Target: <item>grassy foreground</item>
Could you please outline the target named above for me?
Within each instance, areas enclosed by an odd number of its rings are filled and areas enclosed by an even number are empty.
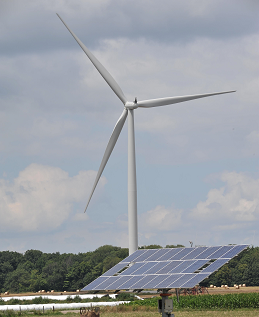
[[[176,317],[216,317],[220,316],[229,317],[257,317],[259,316],[259,312],[256,310],[247,311],[241,310],[236,310],[234,311],[194,311],[178,312],[174,312],[175,316]],[[102,312],[101,317],[113,317],[111,316],[118,317],[152,317],[158,316],[156,317],[162,316],[157,312],[120,312],[122,313],[116,312],[118,313],[103,313]]]
[[[192,309],[190,310],[174,311],[175,317],[216,317],[220,316],[229,317],[252,317],[259,316],[259,309],[246,309],[224,310],[194,310]],[[119,306],[117,307],[105,307],[101,308],[101,312],[100,317],[149,317],[149,316],[153,317],[157,316],[158,317],[162,315],[157,311],[157,308],[144,306],[135,308],[136,310],[132,307]],[[72,316],[75,317],[76,315]]]
[[[259,316],[259,311],[256,309],[238,309],[234,310],[219,310],[199,311],[201,310],[178,311],[174,312],[175,317],[216,317],[220,316],[229,317],[254,317]],[[139,310],[135,311],[129,310],[129,309],[121,311],[115,307],[111,308],[106,308],[101,309],[100,317],[150,317],[161,316],[156,309],[148,309],[144,310],[144,307],[140,307]],[[80,317],[79,312],[59,312],[61,311],[53,313],[51,312],[46,312],[46,314],[40,314],[39,312],[35,312],[35,314],[31,313],[22,313],[21,315],[18,313],[14,314],[13,312],[5,313],[0,313],[0,317],[17,317],[21,316],[26,317],[38,316],[55,317],[59,317],[63,316],[70,317]]]

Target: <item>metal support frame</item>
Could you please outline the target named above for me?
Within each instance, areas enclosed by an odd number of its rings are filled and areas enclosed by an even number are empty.
[[[172,295],[170,294],[168,294],[166,289],[163,289],[161,294],[159,295],[163,298],[160,301],[161,304],[159,305],[159,303],[157,304],[161,307],[158,307],[159,312],[162,313],[162,317],[174,317],[174,313],[173,315],[170,311],[169,313],[165,308],[166,308],[166,301],[168,300],[168,296]],[[173,310],[173,307],[172,308]]]

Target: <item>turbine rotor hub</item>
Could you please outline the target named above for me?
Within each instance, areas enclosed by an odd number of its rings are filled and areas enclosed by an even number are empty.
[[[133,110],[138,108],[138,106],[137,102],[127,102],[126,101],[125,108],[129,110]],[[136,99],[134,100],[136,101]]]

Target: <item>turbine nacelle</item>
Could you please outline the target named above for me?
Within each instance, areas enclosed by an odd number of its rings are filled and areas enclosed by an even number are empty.
[[[127,101],[125,105],[125,109],[129,110],[133,110],[138,108],[139,107],[137,103],[137,102],[136,98],[134,102],[129,102]]]

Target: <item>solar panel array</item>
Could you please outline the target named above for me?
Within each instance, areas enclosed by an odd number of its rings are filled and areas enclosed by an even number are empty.
[[[249,246],[247,245],[230,245],[226,246],[203,247],[187,248],[144,249],[136,251],[106,272],[101,276],[83,288],[82,291],[120,290],[132,289],[136,290],[145,289],[160,289],[183,288],[192,288],[218,269],[232,258]]]

